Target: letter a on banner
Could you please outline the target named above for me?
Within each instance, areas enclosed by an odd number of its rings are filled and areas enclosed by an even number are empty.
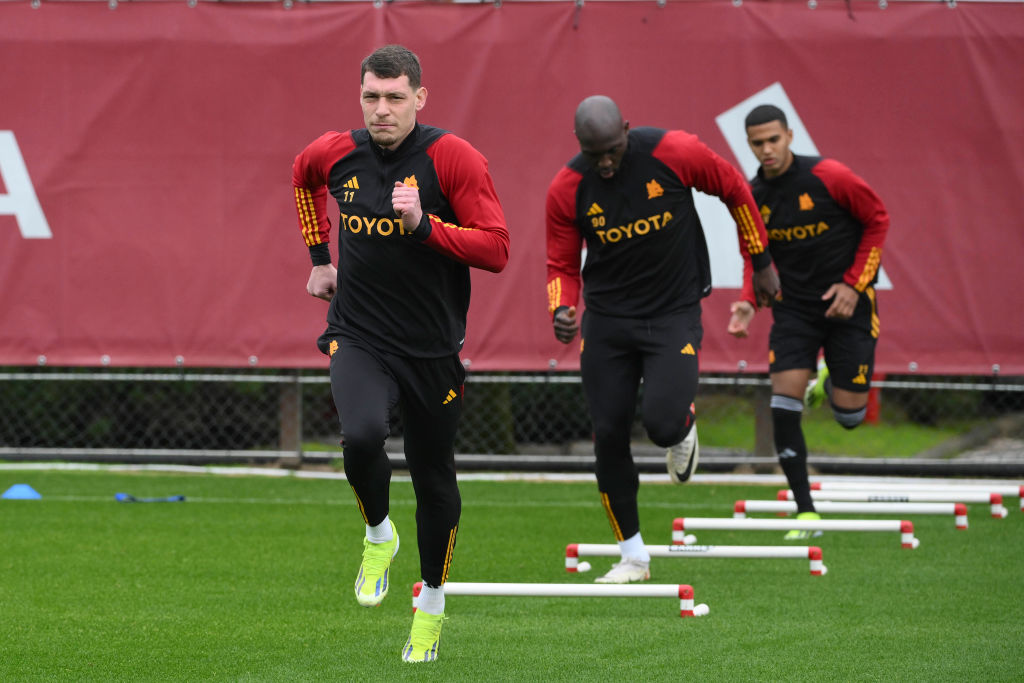
[[[14,216],[18,224],[22,237],[28,239],[47,239],[53,237],[39,202],[13,132],[0,130],[0,181],[6,189],[6,194],[0,193],[0,216],[7,215]]]

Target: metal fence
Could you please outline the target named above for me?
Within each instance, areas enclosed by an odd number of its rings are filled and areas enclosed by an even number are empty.
[[[330,463],[340,457],[338,421],[325,371],[274,370],[242,372],[227,370],[113,370],[41,368],[37,369],[8,368],[0,373],[0,459],[47,459],[134,462],[279,462],[287,464]],[[511,469],[521,465],[587,468],[591,461],[590,425],[578,373],[471,373],[467,379],[464,415],[456,451],[462,463]],[[1024,438],[1024,377],[924,377],[891,375],[875,383],[868,422],[892,430],[892,450],[905,438],[899,428],[911,428],[924,435],[927,453],[900,453],[905,457],[939,454],[946,458],[995,438]],[[704,468],[744,462],[765,465],[773,463],[767,376],[748,374],[702,375],[697,400]],[[638,417],[632,436],[637,462],[662,462],[662,453],[647,440]],[[870,441],[854,435],[833,448],[832,456],[887,456],[885,443],[881,453],[867,450]],[[402,420],[396,413],[386,449],[401,466]],[[826,409],[816,418],[840,433]],[[830,455],[816,452],[818,444],[808,438],[811,455]]]

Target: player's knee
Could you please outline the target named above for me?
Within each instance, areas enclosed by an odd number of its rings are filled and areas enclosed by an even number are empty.
[[[866,406],[858,409],[845,409],[837,407],[833,403],[832,408],[835,421],[846,429],[851,430],[861,424],[865,418],[866,414]]]
[[[652,442],[658,446],[666,448],[677,444],[685,438],[692,427],[692,422],[685,425],[661,423],[663,424],[651,424],[645,425],[648,435]]]
[[[345,427],[342,442],[346,457],[376,456],[383,450],[387,434],[386,426],[375,428],[368,425],[362,428],[355,425]]]

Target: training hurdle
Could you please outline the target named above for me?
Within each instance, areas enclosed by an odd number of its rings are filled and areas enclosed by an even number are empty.
[[[1020,508],[1024,513],[1024,486],[992,484],[960,484],[908,482],[907,483],[891,482],[819,481],[811,484],[811,490],[867,490],[880,492],[897,491],[925,491],[937,493],[956,492],[972,492],[997,493],[1005,498],[1014,497],[1019,498]]]
[[[1003,496],[999,493],[990,493],[979,491],[920,491],[898,490],[880,492],[865,490],[854,490],[837,489],[833,490],[811,490],[812,500],[837,501],[884,502],[897,503],[930,502],[989,503],[992,518],[1000,519],[1008,516],[1007,508],[1003,506]],[[794,500],[792,490],[782,489],[777,492],[777,500]]]
[[[968,529],[967,506],[962,503],[926,503],[815,501],[815,511],[822,513],[853,514],[895,514],[899,515],[922,514],[935,514],[954,515],[956,529]],[[797,513],[797,502],[774,500],[736,500],[734,507],[734,518],[741,519],[746,518],[746,513]]]
[[[687,584],[646,584],[642,583],[622,584],[568,584],[546,583],[496,583],[450,582],[443,584],[445,595],[480,596],[568,597],[671,597],[680,599],[680,617],[704,616],[708,611],[708,606],[704,603],[695,607],[693,587]],[[422,582],[416,582],[413,587],[413,607],[415,612],[418,597],[422,589]]]
[[[703,545],[644,545],[651,557],[696,558],[789,558],[806,559],[810,561],[810,574],[818,577],[828,572],[823,562],[821,547],[811,546],[725,546]],[[588,556],[619,556],[621,551],[617,544],[596,544],[575,543],[566,545],[565,565],[567,572],[587,571],[580,568],[579,557]]]
[[[676,545],[685,543],[686,531],[699,530],[758,530],[787,531],[795,529],[813,531],[860,531],[875,532],[896,531],[901,533],[901,547],[911,549],[919,547],[919,539],[915,538],[912,522],[905,520],[842,520],[828,519],[818,520],[731,518],[676,518],[673,522],[672,541]]]

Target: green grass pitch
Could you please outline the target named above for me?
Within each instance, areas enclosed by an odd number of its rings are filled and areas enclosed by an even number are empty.
[[[411,621],[411,587],[418,577],[412,484],[397,478],[392,485],[392,516],[402,537],[389,595],[380,608],[361,608],[351,595],[364,529],[347,482],[337,480],[148,473],[1,471],[0,490],[26,482],[43,495],[41,501],[0,501],[0,681],[349,681],[390,680],[529,681],[678,680],[781,681],[881,681],[1020,680],[1024,654],[1024,518],[1013,498],[1008,519],[990,519],[987,505],[969,505],[970,530],[957,531],[950,516],[913,516],[919,549],[901,550],[899,533],[833,532],[809,543],[823,547],[827,576],[812,577],[805,559],[653,559],[652,582],[693,584],[696,601],[710,605],[710,616],[680,619],[677,598],[524,598],[449,596],[438,662],[408,665],[399,659]],[[614,558],[585,558],[595,566],[591,574],[567,574],[563,566],[567,542],[613,543],[594,483],[462,482],[463,512],[450,581],[591,582]],[[640,494],[642,527],[647,544],[669,544],[674,516],[730,517],[735,499],[774,499],[777,486],[666,485],[643,483]],[[695,531],[701,544],[782,545],[779,532]],[[146,498],[185,494],[185,503],[122,504],[114,501],[116,491]]]

